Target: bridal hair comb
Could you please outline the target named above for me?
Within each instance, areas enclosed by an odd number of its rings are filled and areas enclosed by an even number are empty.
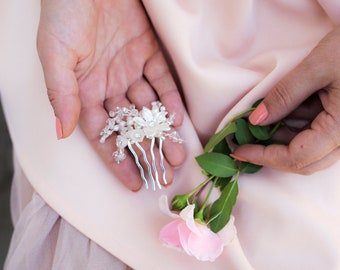
[[[163,142],[166,138],[170,138],[173,142],[182,143],[183,141],[176,131],[170,131],[173,124],[175,115],[173,114],[167,117],[168,113],[160,101],[151,102],[151,109],[144,107],[139,111],[132,104],[129,108],[125,107],[118,107],[113,111],[109,111],[109,117],[106,122],[106,125],[100,133],[100,142],[104,143],[106,139],[114,133],[117,133],[116,142],[117,150],[112,153],[115,160],[118,164],[126,158],[125,149],[127,147],[133,156],[136,164],[140,172],[141,177],[147,190],[149,187],[149,182],[151,182],[152,190],[156,190],[156,186],[161,190],[161,186],[156,164],[155,151],[155,144],[158,144],[158,150],[160,158],[160,166],[162,173],[162,178],[165,184],[167,184],[165,166],[164,168]],[[146,139],[151,140],[150,147],[151,163],[148,159],[146,150],[139,144]],[[143,157],[143,161],[147,169],[147,178],[136,151],[140,151]]]

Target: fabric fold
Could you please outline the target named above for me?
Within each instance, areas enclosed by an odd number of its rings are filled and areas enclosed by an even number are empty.
[[[78,127],[69,139],[56,141],[54,128],[55,118],[47,97],[42,69],[36,50],[36,33],[39,17],[39,0],[27,2],[14,0],[1,2],[0,14],[4,21],[0,26],[1,37],[0,50],[0,83],[1,95],[18,162],[34,191],[33,200],[25,199],[23,205],[27,204],[15,218],[17,226],[8,261],[8,269],[19,267],[28,257],[20,253],[29,249],[34,253],[30,263],[34,269],[39,269],[36,260],[41,257],[41,263],[63,265],[67,260],[74,268],[82,257],[87,257],[99,265],[80,264],[103,270],[106,264],[124,268],[121,263],[106,254],[111,254],[134,269],[228,269],[234,270],[257,269],[319,270],[320,266],[332,270],[339,269],[339,211],[340,199],[335,193],[340,187],[337,177],[340,164],[311,176],[306,177],[265,169],[258,174],[240,178],[240,196],[235,209],[235,222],[238,229],[238,239],[213,263],[202,263],[186,255],[162,246],[158,238],[159,231],[168,221],[158,207],[158,199],[163,193],[169,197],[186,191],[202,181],[203,176],[194,158],[202,152],[202,146],[211,135],[225,124],[232,116],[248,107],[257,99],[264,96],[281,78],[296,66],[334,25],[336,2],[324,1],[323,7],[332,13],[333,22],[316,1],[266,1],[259,3],[252,1],[216,1],[210,2],[203,0],[143,0],[145,7],[173,63],[179,77],[188,112],[179,131],[184,140],[187,157],[183,167],[176,169],[174,185],[159,192],[142,191],[135,193],[126,190],[105,167]],[[49,243],[43,257],[42,245],[36,249],[33,238],[39,243]],[[73,246],[71,240],[79,241],[80,250]],[[61,254],[55,261],[49,255],[53,253]],[[21,258],[16,265],[15,258]]]

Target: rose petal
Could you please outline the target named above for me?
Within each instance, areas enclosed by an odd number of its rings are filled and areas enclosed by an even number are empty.
[[[179,229],[178,229],[181,224],[184,224],[183,220],[179,219],[177,219],[164,226],[160,232],[160,233],[159,237],[162,242],[167,245],[178,248],[182,248],[181,242],[179,234]]]
[[[236,230],[234,223],[234,217],[231,216],[230,220],[226,226],[217,234],[211,231],[207,224],[203,224],[198,221],[194,220],[194,211],[195,205],[189,205],[182,210],[178,216],[170,212],[167,196],[164,195],[159,198],[159,204],[162,211],[170,216],[176,218],[175,220],[164,227],[163,228],[160,233],[160,238],[162,242],[168,246],[185,251],[188,255],[193,256],[202,261],[214,261],[220,256],[223,251],[224,246],[230,243],[235,238]]]
[[[183,209],[180,213],[180,217],[187,222],[186,223],[186,224],[189,229],[193,232],[197,234],[200,234],[200,230],[198,230],[196,226],[197,224],[194,219],[194,211],[195,205],[189,205]]]
[[[207,227],[205,225],[197,224],[197,225],[201,232],[200,235],[195,234],[191,232],[188,242],[188,249],[189,253],[196,257],[198,259],[202,261],[213,261],[221,255],[224,246],[223,243],[217,234],[214,233]]]
[[[182,248],[187,254],[192,256],[193,255],[190,251],[190,250],[188,246],[188,240],[192,232],[190,230],[187,226],[186,224],[182,219],[182,223],[179,224],[178,228],[178,232],[181,245]]]
[[[165,195],[161,195],[159,199],[159,207],[162,212],[172,218],[177,218],[180,216],[176,214],[174,214],[174,213],[170,211],[168,200],[168,197]]]

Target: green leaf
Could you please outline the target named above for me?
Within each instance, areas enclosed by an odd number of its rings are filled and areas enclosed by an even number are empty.
[[[228,155],[232,152],[231,151],[226,140],[224,139],[221,141],[214,147],[213,152],[220,153]]]
[[[235,133],[235,137],[239,145],[248,144],[254,143],[255,139],[251,132],[250,131],[246,120],[242,118],[241,118],[236,121],[236,125],[237,129]]]
[[[272,135],[270,126],[255,126],[248,122],[248,125],[249,129],[253,136],[259,140],[265,141],[266,140],[270,139]]]
[[[255,173],[261,169],[263,167],[260,165],[258,165],[246,162],[241,162],[240,167],[240,172],[245,173],[246,173],[250,174]]]
[[[207,220],[209,218],[211,205],[210,204],[208,205],[204,208],[203,214],[204,220]]]
[[[263,98],[262,98],[258,100],[250,107],[252,108],[256,108],[263,100]]]
[[[235,204],[238,193],[238,184],[236,180],[233,181],[228,183],[228,184],[223,190],[219,198],[212,204],[210,212],[210,218],[208,223],[212,231],[216,233],[223,229],[230,219],[230,217],[233,207]]]
[[[220,189],[220,191],[222,191],[232,179],[234,177],[230,176],[232,177],[220,178],[218,178],[215,184],[216,187]]]
[[[228,156],[220,153],[210,152],[209,152],[196,157],[196,160],[202,169],[210,174],[214,176],[221,177],[229,177],[235,175],[238,170],[236,165],[236,161],[231,158]]]
[[[205,147],[204,146],[204,151],[207,152],[214,148],[218,143],[225,139],[225,137],[231,134],[236,132],[236,125],[234,122],[230,122],[229,124],[217,133],[212,136],[209,140]]]

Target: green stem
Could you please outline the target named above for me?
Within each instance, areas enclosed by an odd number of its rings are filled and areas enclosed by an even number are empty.
[[[212,192],[215,186],[218,179],[218,177],[214,177],[213,183],[210,187],[209,191],[199,211],[196,213],[195,218],[197,218],[203,221],[204,221],[204,211],[207,205]]]
[[[241,171],[238,169],[235,175],[234,175],[232,180],[234,181],[238,181]]]
[[[234,116],[233,117],[230,121],[231,122],[232,122],[242,117],[246,114],[251,112],[255,110],[255,108],[250,108],[248,109],[243,111],[239,113]]]
[[[270,132],[270,133],[271,138],[282,124],[283,124],[282,121],[278,121],[275,125]]]
[[[197,192],[198,194],[200,190],[204,187],[212,180],[214,176],[211,176],[208,178],[194,189],[189,193],[188,194],[189,198],[190,197],[197,194]]]

